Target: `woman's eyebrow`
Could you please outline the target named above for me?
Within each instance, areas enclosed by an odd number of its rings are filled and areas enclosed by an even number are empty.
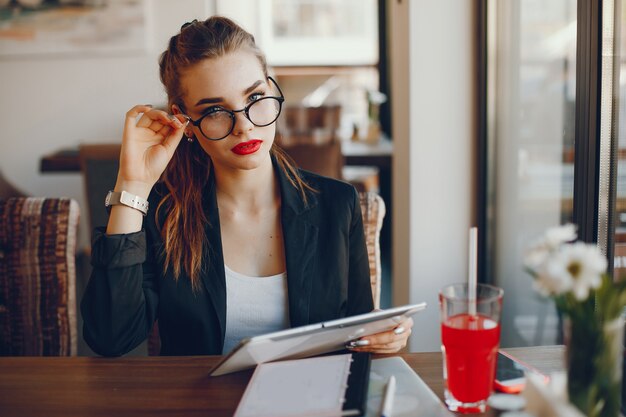
[[[199,106],[205,104],[211,104],[220,103],[224,101],[224,97],[214,97],[212,98],[204,98],[199,100],[195,105],[195,106]],[[243,94],[246,95],[253,91],[255,89],[264,82],[261,80],[256,80],[250,87],[246,88]]]
[[[199,106],[204,104],[208,104],[219,103],[223,102],[225,100],[221,97],[216,97],[212,98],[204,98],[199,100],[195,105],[195,106]]]
[[[255,82],[249,87],[244,91],[244,95],[246,95],[253,91],[255,89],[264,82],[262,80],[258,80]]]

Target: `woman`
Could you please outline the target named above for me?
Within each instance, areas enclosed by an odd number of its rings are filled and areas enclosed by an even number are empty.
[[[85,340],[101,355],[122,355],[143,342],[158,318],[162,355],[224,354],[231,350],[241,338],[278,330],[371,311],[373,307],[362,221],[357,193],[350,185],[295,169],[274,143],[275,123],[284,100],[277,84],[269,77],[265,59],[252,36],[227,18],[213,17],[205,21],[185,24],[160,58],[160,74],[167,93],[172,115],[145,105],[134,106],[126,115],[118,176],[114,191],[106,199],[111,212],[106,230],[96,230],[92,250],[93,272],[82,302]],[[353,349],[384,353],[394,352],[405,346],[413,322],[409,318],[392,331],[362,338]]]

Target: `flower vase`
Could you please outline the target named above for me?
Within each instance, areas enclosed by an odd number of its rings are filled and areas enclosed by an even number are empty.
[[[624,321],[622,317],[604,323],[585,317],[569,318],[565,321],[566,358],[568,391],[569,401],[587,417],[616,417],[620,416],[623,348]]]

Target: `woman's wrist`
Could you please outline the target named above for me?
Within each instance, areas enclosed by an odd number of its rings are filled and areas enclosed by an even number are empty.
[[[124,191],[128,193],[136,195],[144,199],[147,199],[154,184],[149,184],[139,181],[131,181],[120,179],[118,178],[113,191],[119,192]]]
[[[144,217],[138,210],[122,205],[117,205],[112,207],[109,216],[109,220],[107,224],[106,235],[118,234],[126,234],[141,231]]]
[[[107,235],[116,234],[124,234],[136,232],[141,230],[144,216],[141,211],[124,205],[113,205],[111,209],[109,216],[106,233]],[[131,194],[135,195],[147,200],[151,190],[154,184],[149,184],[139,181],[129,181],[119,177],[118,178],[113,191],[118,192],[124,191]]]

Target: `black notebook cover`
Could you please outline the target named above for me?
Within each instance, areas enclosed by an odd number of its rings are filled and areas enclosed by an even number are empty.
[[[367,409],[367,399],[371,361],[371,354],[364,352],[352,352],[352,361],[349,374],[342,415],[347,416],[361,416],[365,414]]]

